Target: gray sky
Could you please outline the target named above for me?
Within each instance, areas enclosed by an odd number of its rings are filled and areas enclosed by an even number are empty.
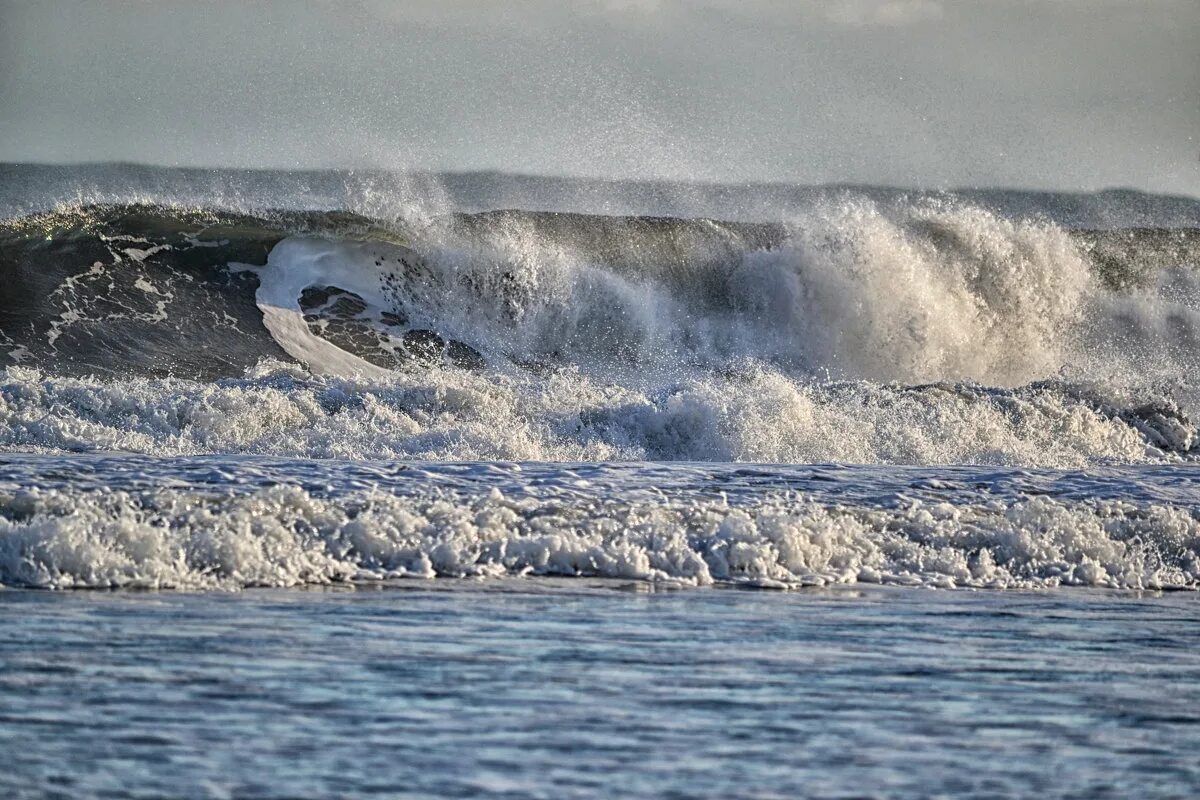
[[[587,0],[355,2],[28,2],[0,0],[0,160],[49,161],[125,160],[165,164],[288,167],[400,167],[674,179],[876,183],[927,186],[992,185],[1071,189],[1123,186],[1200,195],[1200,0]]]

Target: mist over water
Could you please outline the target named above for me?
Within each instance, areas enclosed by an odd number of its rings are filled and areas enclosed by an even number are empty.
[[[320,3],[268,2],[224,8],[221,14],[178,0],[164,0],[152,14],[140,2],[70,3],[69,11],[10,0],[0,6],[0,160],[44,163],[131,162],[204,167],[477,170],[635,180],[867,184],[915,187],[1016,187],[1090,191],[1123,186],[1156,193],[1200,195],[1195,78],[1200,72],[1200,8],[1191,0],[996,2],[929,0],[618,0],[533,0],[481,5],[470,0]]]

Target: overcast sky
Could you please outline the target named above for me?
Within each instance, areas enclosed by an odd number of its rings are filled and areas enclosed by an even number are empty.
[[[411,167],[442,170],[496,169],[529,173],[712,180],[851,182],[945,187],[990,185],[1074,189],[1125,186],[1200,195],[1200,0],[587,0],[356,2],[0,2],[0,161],[124,160],[165,164],[288,167]]]

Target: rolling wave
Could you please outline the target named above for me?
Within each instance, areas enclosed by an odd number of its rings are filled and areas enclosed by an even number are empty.
[[[499,211],[386,222],[347,212],[285,211],[256,214],[159,206],[69,206],[0,223],[0,350],[7,365],[0,388],[0,447],[29,450],[115,449],[151,453],[253,453],[314,456],[569,460],[631,459],[1079,465],[1187,459],[1197,448],[1195,367],[1200,356],[1200,231],[1193,229],[1070,230],[1043,219],[1014,219],[958,202],[924,200],[890,205],[850,198],[816,205],[777,223]]]

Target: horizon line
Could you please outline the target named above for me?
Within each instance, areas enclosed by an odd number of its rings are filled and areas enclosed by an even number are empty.
[[[172,165],[125,160],[52,162],[48,161],[13,161],[0,159],[0,168],[85,168],[122,167],[138,169],[187,172],[298,173],[373,173],[438,177],[500,176],[520,179],[564,182],[687,186],[701,188],[830,189],[908,191],[934,193],[1001,192],[1053,195],[1137,194],[1155,197],[1200,202],[1200,196],[1177,192],[1154,191],[1130,186],[1110,186],[1098,189],[1076,188],[1047,188],[1012,185],[961,185],[950,187],[930,185],[906,185],[852,181],[815,183],[781,180],[714,180],[653,177],[618,177],[575,174],[556,174],[506,170],[495,168],[451,169],[405,168],[369,166],[355,167],[271,167]]]

